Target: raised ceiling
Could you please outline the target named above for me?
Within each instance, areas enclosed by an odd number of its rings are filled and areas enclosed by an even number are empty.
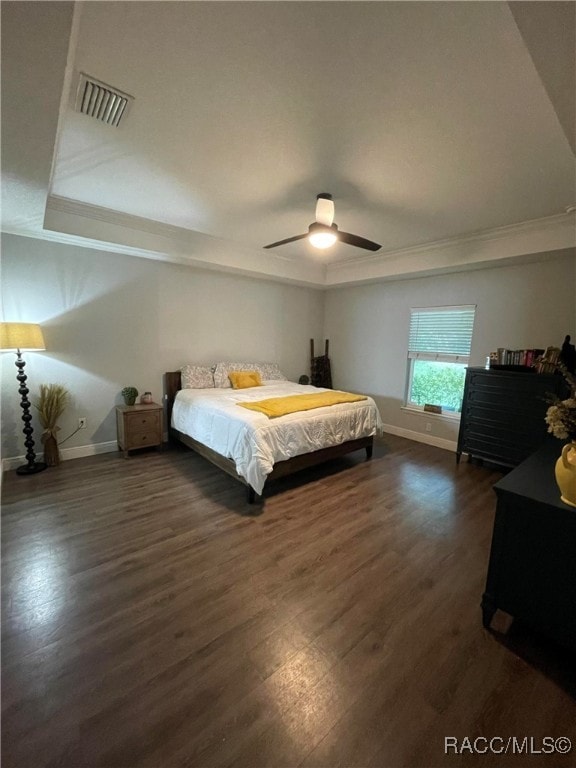
[[[564,211],[576,201],[573,141],[574,3],[394,2],[153,2],[3,3],[3,8],[3,78],[13,98],[4,104],[3,166],[9,170],[4,192],[4,230],[165,259],[323,286],[458,268],[574,246],[574,219]],[[338,226],[384,244],[376,255],[341,244],[321,253],[302,241],[265,252],[264,244],[305,231],[314,216],[315,194],[326,191],[334,194]],[[135,97],[128,116],[116,129],[73,111],[77,85],[82,71]],[[48,162],[52,171],[39,182],[37,165]],[[27,160],[19,155],[28,140],[35,143]],[[37,127],[44,110],[50,127]]]

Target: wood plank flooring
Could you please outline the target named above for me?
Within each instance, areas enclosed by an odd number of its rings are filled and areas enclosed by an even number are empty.
[[[261,505],[247,506],[244,487],[189,451],[145,452],[125,460],[117,453],[70,461],[32,477],[4,476],[2,517],[2,765],[6,768],[178,768],[182,767],[435,768],[466,766],[576,766],[576,662],[567,652],[515,624],[506,636],[483,631],[479,603],[484,587],[495,504],[492,486],[502,474],[484,467],[456,462],[452,453],[388,435],[375,448],[373,461],[365,462],[363,452],[276,482]],[[444,738],[532,736],[536,748],[543,736],[571,737],[574,747],[570,755],[445,754]]]

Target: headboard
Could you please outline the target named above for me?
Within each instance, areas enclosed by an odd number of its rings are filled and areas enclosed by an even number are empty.
[[[171,417],[174,401],[177,393],[181,388],[181,371],[165,372],[165,392],[167,416],[168,433],[170,433],[171,427]]]

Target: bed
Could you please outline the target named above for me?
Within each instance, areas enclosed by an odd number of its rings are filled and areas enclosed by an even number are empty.
[[[287,381],[276,366],[268,364],[219,364],[190,377],[185,367],[180,371],[166,372],[165,377],[170,438],[191,448],[246,486],[249,503],[254,502],[256,494],[261,495],[266,484],[276,479],[339,456],[365,448],[367,457],[371,459],[374,436],[381,430],[381,422],[377,407],[371,398],[353,402],[327,406],[272,418],[240,406],[240,403],[256,403],[265,399],[330,391]],[[230,370],[259,370],[262,374],[261,386],[239,389],[232,388],[228,380]],[[208,375],[208,370],[213,374],[213,383]]]

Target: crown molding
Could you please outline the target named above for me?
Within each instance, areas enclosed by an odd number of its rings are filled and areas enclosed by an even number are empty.
[[[10,226],[3,226],[1,232],[5,234],[41,240],[92,249],[152,259],[163,260],[162,255],[155,252],[111,242],[86,238],[47,229],[38,230],[26,229]]]
[[[420,244],[413,247],[369,255],[360,259],[341,261],[328,266],[326,282],[329,288],[388,279],[398,279],[492,267],[517,262],[540,255],[576,248],[576,216],[572,213],[565,213],[486,230],[460,237]]]
[[[188,229],[141,217],[116,211],[102,207],[69,199],[54,195],[48,195],[46,206],[46,213],[54,212],[66,214],[117,226],[134,231],[148,233],[175,240],[187,240],[191,233],[203,235],[207,237],[212,237],[204,233],[194,232]]]
[[[571,210],[558,214],[404,248],[369,254],[325,265],[293,260],[279,254],[252,249],[199,232],[52,195],[48,197],[43,230],[31,231],[15,228],[5,228],[6,232],[20,236],[31,237],[78,246],[121,253],[137,257],[170,262],[321,289],[392,279],[403,279],[504,265],[562,250],[576,248],[576,212]]]
[[[171,225],[56,196],[50,195],[47,200],[44,222],[44,230],[84,239],[91,243],[99,241],[111,244],[110,250],[129,248],[132,254],[176,263],[234,273],[321,289],[325,284],[326,266],[320,263],[314,264],[300,262],[277,253],[271,254],[260,249],[254,249],[200,232]]]
[[[416,255],[465,245],[478,242],[491,242],[501,240],[506,240],[519,235],[532,235],[537,233],[557,231],[566,229],[567,221],[574,235],[572,245],[576,247],[576,207],[563,213],[480,231],[441,240],[431,241],[414,246],[386,251],[380,251],[357,258],[348,258],[335,263],[332,268],[344,267],[352,263],[356,265],[370,262],[379,261],[385,258],[395,258]]]

